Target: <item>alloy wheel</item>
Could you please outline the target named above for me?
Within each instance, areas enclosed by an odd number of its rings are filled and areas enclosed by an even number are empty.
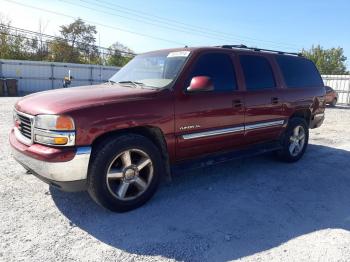
[[[123,201],[133,200],[143,194],[147,189],[152,181],[153,175],[154,170],[152,161],[148,154],[141,150],[137,149],[131,149],[122,152],[115,157],[112,161],[108,169],[106,177],[106,181],[109,192],[116,198]]]
[[[293,133],[290,138],[290,142],[289,149],[290,154],[294,157],[298,155],[303,150],[305,143],[305,131],[303,126],[299,125],[294,128]]]

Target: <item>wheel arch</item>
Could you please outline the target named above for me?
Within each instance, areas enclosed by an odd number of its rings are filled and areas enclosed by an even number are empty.
[[[297,117],[304,118],[308,126],[309,127],[311,120],[311,110],[307,108],[303,108],[305,109],[298,109],[290,116],[290,120],[291,119],[295,117]]]
[[[99,146],[105,143],[110,139],[121,135],[132,134],[136,134],[141,135],[147,138],[154,143],[161,153],[164,162],[165,178],[167,182],[170,182],[171,180],[170,162],[169,157],[167,145],[164,134],[160,128],[153,126],[138,126],[136,127],[126,128],[107,132],[95,138],[92,144],[92,148],[93,152],[97,150]]]

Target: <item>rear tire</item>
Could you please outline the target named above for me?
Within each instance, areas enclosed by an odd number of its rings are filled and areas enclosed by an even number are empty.
[[[282,149],[276,152],[279,159],[285,162],[295,162],[299,160],[304,154],[308,144],[309,132],[308,126],[304,118],[295,117],[295,118],[290,119],[286,130],[282,137],[281,141]]]
[[[154,194],[158,186],[160,177],[163,171],[163,167],[161,155],[158,149],[150,140],[143,136],[136,134],[130,134],[116,137],[103,142],[97,146],[92,156],[88,177],[88,191],[91,197],[100,205],[114,212],[125,212],[139,207],[148,201]]]

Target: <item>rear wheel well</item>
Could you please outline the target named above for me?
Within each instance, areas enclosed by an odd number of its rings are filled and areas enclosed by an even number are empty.
[[[112,138],[114,138],[117,136],[129,134],[138,134],[143,136],[147,138],[154,143],[161,153],[165,166],[164,165],[166,173],[165,177],[168,182],[171,180],[170,166],[170,162],[168,153],[167,146],[163,133],[160,128],[149,126],[143,126],[141,127],[136,127],[118,130],[108,132],[98,137],[93,141],[92,146],[93,154],[98,151],[99,146],[102,145]]]
[[[305,119],[305,120],[307,124],[308,127],[310,125],[311,117],[311,111],[308,109],[302,109],[304,110],[299,110],[295,111],[291,117],[290,118],[298,117],[301,118]]]

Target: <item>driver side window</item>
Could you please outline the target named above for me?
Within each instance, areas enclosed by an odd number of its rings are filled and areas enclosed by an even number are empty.
[[[192,69],[188,83],[190,82],[193,77],[200,76],[205,76],[210,77],[213,83],[214,87],[214,91],[220,92],[227,91],[232,91],[237,89],[237,85],[236,78],[232,62],[230,56],[226,54],[220,53],[208,53],[200,56],[195,63]]]

